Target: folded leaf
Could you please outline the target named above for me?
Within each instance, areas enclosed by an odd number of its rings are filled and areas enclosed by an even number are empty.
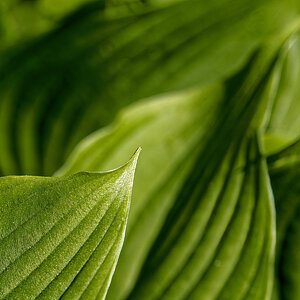
[[[285,46],[282,51],[281,58],[281,65],[277,72],[280,78],[276,96],[270,118],[265,139],[265,145],[268,158],[268,165],[273,189],[276,202],[277,237],[276,256],[276,282],[273,299],[295,299],[299,298],[300,294],[299,286],[300,282],[300,273],[298,248],[300,232],[299,227],[300,183],[300,141],[299,97],[300,53],[299,34],[292,37]]]
[[[57,299],[61,297],[65,299],[74,299],[96,297],[104,299],[119,256],[123,242],[130,202],[131,192],[138,151],[128,163],[122,167],[113,171],[100,173],[79,173],[75,175],[53,178],[24,176],[16,177],[0,177],[0,258],[0,298],[11,299]]]
[[[240,74],[229,82],[227,92],[224,96],[222,111],[204,147],[199,153],[192,171],[182,186],[159,234],[154,242],[133,289],[127,299],[270,299],[273,285],[273,274],[275,235],[275,218],[274,205],[265,160],[261,155],[261,150],[253,136],[254,132],[264,130],[266,116],[269,112],[269,103],[273,100],[269,93],[269,86],[272,82],[272,62],[264,52],[254,60],[249,72],[244,75]],[[265,69],[261,67],[263,63],[270,67]],[[241,86],[237,91],[235,86]]]
[[[145,263],[135,287],[128,299],[270,299],[273,278],[274,240],[274,217],[273,202],[265,163],[251,142],[239,148],[233,147],[228,153],[220,167],[213,171],[213,177],[208,176],[210,170],[202,171],[201,179],[195,187],[189,183],[178,197],[179,201],[171,211]]]
[[[300,138],[300,103],[299,99],[300,95],[300,88],[299,84],[300,76],[300,38],[298,33],[290,38],[282,50],[280,66],[277,71],[277,75],[279,78],[279,83],[278,87],[275,91],[276,95],[266,134],[265,141],[267,148],[266,150],[268,154],[274,153],[290,145]]]

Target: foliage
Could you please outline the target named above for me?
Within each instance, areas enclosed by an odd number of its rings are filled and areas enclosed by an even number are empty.
[[[5,0],[0,9],[0,175],[0,298],[9,299],[105,299],[114,300],[137,299],[233,299],[300,299],[300,186],[300,4],[293,0],[210,0],[127,0],[29,1]],[[136,172],[133,190],[133,179],[139,149],[127,164],[122,165],[140,145],[144,148]]]

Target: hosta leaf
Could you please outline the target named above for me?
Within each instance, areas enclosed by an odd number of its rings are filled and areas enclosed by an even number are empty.
[[[274,219],[273,202],[265,163],[259,155],[257,147],[252,142],[240,147],[234,146],[228,153],[220,167],[214,170],[213,177],[209,176],[209,171],[202,171],[202,179],[194,186],[190,184],[183,188],[183,192],[179,195],[177,204],[171,211],[161,232],[152,248],[142,270],[134,290],[128,299],[269,299],[272,285],[273,276],[272,269],[274,250]],[[203,161],[202,165],[209,164]]]
[[[234,86],[242,85],[239,90],[224,95],[225,106],[205,146],[200,152],[192,171],[179,192],[175,203],[168,214],[167,218],[148,255],[135,286],[128,298],[129,299],[270,299],[273,283],[273,273],[275,234],[275,217],[273,200],[265,161],[253,136],[253,131],[264,129],[265,115],[269,113],[269,103],[272,99],[269,94],[269,85],[274,84],[270,69],[266,69],[259,79],[257,66],[261,67],[264,55],[253,62],[253,68],[245,78],[239,76],[233,80]],[[256,74],[256,81],[251,75]]]
[[[300,100],[299,102],[300,92],[299,82],[300,78],[300,40],[299,34],[292,37],[286,44],[282,51],[281,58],[281,66],[277,71],[279,78],[279,85],[276,93],[277,93],[267,130],[266,140],[267,150],[268,153],[277,152],[296,141],[300,136],[300,118],[299,114],[300,108]]]
[[[298,140],[297,140],[292,144],[278,152],[273,154],[268,157],[268,161],[269,167],[271,174],[282,174],[285,170],[290,171],[297,172],[297,167],[299,166],[300,162],[300,139]]]
[[[83,169],[92,170],[110,168],[117,164],[121,153],[126,153],[138,143],[144,146],[145,152],[137,171],[136,184],[133,196],[132,210],[129,220],[128,233],[112,285],[108,295],[109,299],[126,299],[136,281],[143,282],[143,275],[138,275],[152,244],[160,230],[166,234],[170,239],[174,238],[170,245],[177,245],[176,236],[168,229],[161,229],[169,210],[173,210],[174,199],[177,198],[176,206],[178,220],[186,217],[184,202],[191,209],[190,200],[195,204],[199,198],[193,196],[193,189],[197,190],[209,186],[213,175],[215,185],[212,182],[208,198],[199,207],[200,214],[194,222],[199,224],[195,227],[189,226],[186,243],[182,242],[187,253],[182,257],[174,255],[175,264],[162,266],[169,274],[164,273],[152,284],[170,282],[180,268],[184,266],[185,259],[190,255],[196,242],[201,236],[215,203],[212,198],[217,197],[231,175],[231,169],[238,170],[233,178],[222,206],[229,208],[220,211],[216,220],[218,230],[225,228],[223,223],[231,219],[242,183],[242,177],[247,178],[248,192],[242,197],[251,198],[244,212],[248,221],[252,220],[251,207],[254,211],[258,210],[253,233],[249,237],[251,246],[254,242],[253,235],[259,235],[266,243],[254,249],[253,260],[258,263],[253,266],[251,274],[244,281],[242,291],[234,290],[233,293],[244,293],[250,285],[251,280],[257,280],[250,295],[261,291],[269,294],[272,281],[271,266],[274,239],[273,234],[273,223],[272,200],[267,190],[269,186],[263,158],[259,159],[260,163],[252,165],[253,156],[258,158],[259,153],[249,155],[245,147],[239,148],[242,137],[249,128],[255,130],[261,126],[271,96],[265,86],[269,79],[273,55],[268,52],[259,54],[242,73],[223,84],[217,84],[192,91],[166,95],[159,100],[150,99],[125,111],[112,126],[98,132],[85,139],[75,150],[58,174],[72,173]],[[241,259],[233,281],[228,286],[236,285],[236,281],[245,271],[245,259]],[[160,297],[160,293],[151,288],[136,297]],[[177,195],[186,179],[186,183],[192,190],[188,189],[183,197]],[[243,234],[245,241],[250,224],[246,222]],[[180,298],[186,292],[186,288],[174,293]],[[259,276],[255,277],[258,265],[263,266]],[[192,164],[195,173],[186,178]],[[262,281],[268,282],[264,289],[258,288]],[[242,250],[244,243],[240,240],[240,244],[237,253]],[[261,192],[263,196],[256,197],[256,190]],[[254,180],[258,175],[262,180],[258,183]],[[210,255],[208,249],[203,248],[205,255]],[[155,269],[146,273],[155,276]],[[240,157],[237,163],[233,161],[236,156]],[[157,248],[164,247],[157,241]],[[224,295],[231,295],[226,288]],[[151,266],[152,254],[148,254]],[[244,166],[249,166],[245,175]],[[229,151],[224,162],[224,155]],[[233,270],[235,262],[231,261]],[[226,279],[225,275],[219,282]],[[237,197],[231,197],[234,192]],[[204,150],[205,156],[200,155]],[[219,236],[223,235],[222,229]]]
[[[119,256],[123,242],[129,207],[134,173],[139,150],[125,166],[113,171],[101,173],[80,173],[73,175],[53,178],[24,176],[16,177],[0,177],[0,212],[1,216],[0,225],[0,299],[57,299],[61,297],[65,299],[94,298],[104,299]]]
[[[274,33],[280,32],[294,23],[297,17],[297,4],[289,1],[205,1],[185,0],[165,5],[141,7],[129,13],[128,9],[112,8],[103,10],[103,3],[99,2],[65,20],[59,28],[35,41],[2,57],[0,72],[0,106],[4,116],[1,120],[0,136],[6,137],[1,141],[0,166],[2,174],[52,174],[61,164],[76,144],[89,133],[110,122],[120,108],[136,100],[163,92],[184,88],[196,84],[219,80],[228,77],[243,66],[253,51],[262,44],[263,40]]]
[[[299,184],[300,180],[300,144],[299,140],[300,134],[299,103],[299,97],[300,53],[299,34],[291,38],[284,48],[281,55],[281,67],[277,71],[280,78],[277,93],[267,129],[267,133],[265,139],[266,153],[269,154],[268,161],[269,169],[276,202],[277,238],[276,284],[274,291],[274,299],[297,299],[300,295],[299,287],[300,281],[300,274],[298,249],[300,232],[299,229],[299,212],[300,189]]]
[[[113,299],[126,295],[135,281],[142,263],[157,232],[161,226],[167,212],[173,204],[174,198],[194,159],[197,150],[202,148],[205,143],[207,134],[216,121],[218,108],[224,92],[224,86],[218,84],[199,89],[179,93],[164,95],[155,99],[149,99],[124,111],[111,126],[97,132],[86,139],[76,148],[65,165],[57,174],[69,174],[85,169],[89,170],[108,169],[115,167],[122,161],[125,153],[129,153],[140,143],[143,147],[143,155],[140,160],[136,176],[132,207],[127,230],[125,246],[120,257],[116,278],[112,287]]]

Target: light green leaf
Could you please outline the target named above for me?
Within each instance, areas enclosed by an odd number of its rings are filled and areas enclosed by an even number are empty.
[[[68,176],[55,178],[23,176],[17,177],[0,177],[0,258],[0,299],[7,299],[64,299],[74,299],[96,297],[104,299],[114,271],[123,242],[130,202],[134,174],[139,151],[139,149],[129,162],[122,167],[113,171],[100,173],[80,173]]]
[[[268,165],[276,202],[277,237],[276,256],[276,280],[273,295],[273,299],[298,299],[300,294],[299,287],[300,282],[299,273],[300,275],[298,248],[300,232],[299,227],[299,211],[300,189],[299,185],[300,179],[300,144],[299,140],[300,134],[299,103],[299,98],[300,54],[299,33],[290,39],[282,50],[279,66],[276,71],[279,78],[279,82],[273,107],[270,116],[270,121],[267,127],[267,132],[264,138],[265,150],[268,156]]]
[[[299,244],[299,229],[297,229],[299,217],[299,209],[300,189],[299,184],[300,180],[300,141],[299,96],[300,54],[299,33],[290,38],[281,51],[280,58],[275,71],[274,75],[278,77],[279,84],[274,90],[276,93],[274,104],[271,111],[266,133],[264,137],[265,152],[268,156],[268,166],[275,198],[276,206],[277,239],[276,248],[276,280],[273,293],[273,299],[295,299],[299,298],[300,293],[298,288],[300,281],[299,277],[300,271],[296,245]]]
[[[297,35],[292,36],[283,48],[281,55],[280,67],[276,70],[279,77],[279,82],[273,107],[265,138],[266,150],[267,154],[275,153],[284,148],[290,145],[300,138],[300,103],[299,99],[300,95],[300,88],[299,84],[300,76],[300,38],[298,33]]]
[[[268,161],[270,172],[275,175],[278,173],[281,174],[286,170],[288,172],[290,171],[297,172],[297,167],[299,166],[300,162],[300,139],[299,139],[292,144],[278,152],[273,154],[268,157]],[[299,135],[300,133],[300,127],[299,129]]]
[[[116,279],[111,289],[114,299],[126,294],[135,281],[142,264],[154,238],[161,227],[167,212],[173,204],[175,196],[195,159],[195,155],[205,144],[208,133],[214,125],[224,91],[224,85],[213,85],[202,89],[164,95],[154,99],[148,99],[125,110],[112,125],[91,135],[80,143],[61,170],[57,174],[70,174],[84,169],[88,170],[109,169],[113,168],[121,162],[125,153],[129,153],[140,144],[143,148],[143,155],[140,159],[136,174],[135,186],[133,192],[133,201],[127,230],[125,246],[120,257]]]
[[[258,280],[250,293],[256,294],[256,289],[269,295],[273,278],[271,274],[274,238],[274,219],[268,181],[264,159],[260,157],[257,149],[254,156],[261,161],[253,166],[253,157],[248,155],[245,146],[239,148],[243,136],[247,137],[243,144],[248,143],[248,130],[255,131],[262,126],[270,97],[268,88],[273,64],[274,53],[267,51],[257,55],[242,73],[225,83],[216,84],[190,91],[168,94],[157,99],[149,99],[124,111],[113,125],[92,135],[79,144],[65,165],[57,174],[70,173],[85,169],[92,170],[114,167],[122,155],[140,143],[145,148],[145,154],[141,160],[137,174],[127,235],[115,276],[108,294],[109,299],[126,299],[130,291],[137,282],[143,281],[143,275],[139,275],[146,258],[151,260],[145,264],[155,267],[160,265],[163,271],[156,279],[155,270],[141,273],[152,274],[155,278],[142,293],[134,291],[133,297],[161,297],[160,293],[185,264],[185,260],[191,255],[203,233],[205,225],[214,209],[216,198],[225,186],[229,185],[227,195],[222,206],[229,208],[220,211],[216,220],[217,234],[212,228],[212,232],[221,238],[227,223],[232,217],[244,176],[251,192],[239,195],[248,198],[249,204],[239,215],[246,215],[244,228],[238,218],[236,228],[244,230],[241,240],[237,241],[237,252],[242,251],[245,240],[252,245],[254,235],[260,235],[266,242],[259,247],[255,248],[253,261],[262,261],[261,278],[255,276],[258,264],[253,266],[252,272],[244,282],[242,291],[233,289],[232,293],[243,293],[248,290],[251,280]],[[157,237],[160,231],[165,233],[170,239],[175,238],[170,244],[181,249],[181,242],[186,254],[174,249],[174,255],[170,262],[152,264],[152,255],[149,251]],[[199,200],[199,216],[195,217],[194,224],[187,225],[187,234],[180,243],[176,240],[177,234],[173,234],[169,226],[166,217],[170,210],[177,209],[176,220],[190,220],[184,211],[191,209],[191,202],[195,204]],[[259,214],[254,219],[254,233],[246,237],[252,216],[250,207]],[[193,191],[206,188],[211,185],[207,198],[193,196]],[[173,290],[169,297],[183,297],[192,284],[185,289]],[[236,272],[243,275],[246,266],[243,258]],[[210,248],[203,247],[201,251],[206,255],[211,255]],[[212,248],[217,247],[220,240],[215,236]],[[186,185],[190,186],[183,196],[180,192]],[[263,289],[255,287],[263,282],[268,282]],[[161,284],[162,290],[157,291],[152,285]],[[235,285],[236,280],[241,275],[237,275],[229,286]],[[232,272],[237,261],[230,261]],[[257,174],[261,180],[258,184],[253,174]],[[221,275],[220,284],[229,277]],[[156,242],[157,248],[164,247],[160,242]],[[238,170],[235,174],[231,174],[231,169]],[[237,156],[241,157],[235,164],[234,160]],[[232,175],[232,183],[227,182]],[[259,190],[263,195],[256,196]],[[245,172],[245,165],[250,166]],[[230,292],[226,289],[224,296]]]

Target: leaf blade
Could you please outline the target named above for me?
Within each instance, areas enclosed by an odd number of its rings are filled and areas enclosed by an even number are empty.
[[[70,287],[67,283],[60,280],[66,280],[65,274],[76,286],[88,279],[79,275],[81,271],[93,278],[90,268],[86,268],[86,263],[90,266],[88,258],[92,257],[99,265],[98,273],[109,277],[105,282],[98,279],[99,289],[102,287],[106,291],[122,246],[129,208],[133,178],[139,150],[128,163],[115,171],[103,173],[82,173],[61,178],[5,177],[1,178],[1,193],[5,192],[7,182],[18,183],[32,201],[24,221],[20,216],[26,203],[20,210],[7,210],[7,202],[10,196],[12,204],[16,203],[23,194],[6,191],[6,201],[2,201],[0,208],[2,213],[7,216],[5,222],[10,222],[6,228],[2,226],[2,239],[0,249],[1,258],[0,295],[12,299],[20,296],[32,299],[38,296],[45,297],[60,294]],[[32,193],[32,180],[40,189],[38,193]],[[106,253],[112,246],[112,251],[105,262]],[[90,291],[88,286],[86,292],[97,294],[97,290]],[[41,207],[44,199],[48,201],[45,205]],[[101,260],[106,263],[101,268]],[[40,181],[44,182],[42,187]],[[73,272],[69,272],[73,267]]]

